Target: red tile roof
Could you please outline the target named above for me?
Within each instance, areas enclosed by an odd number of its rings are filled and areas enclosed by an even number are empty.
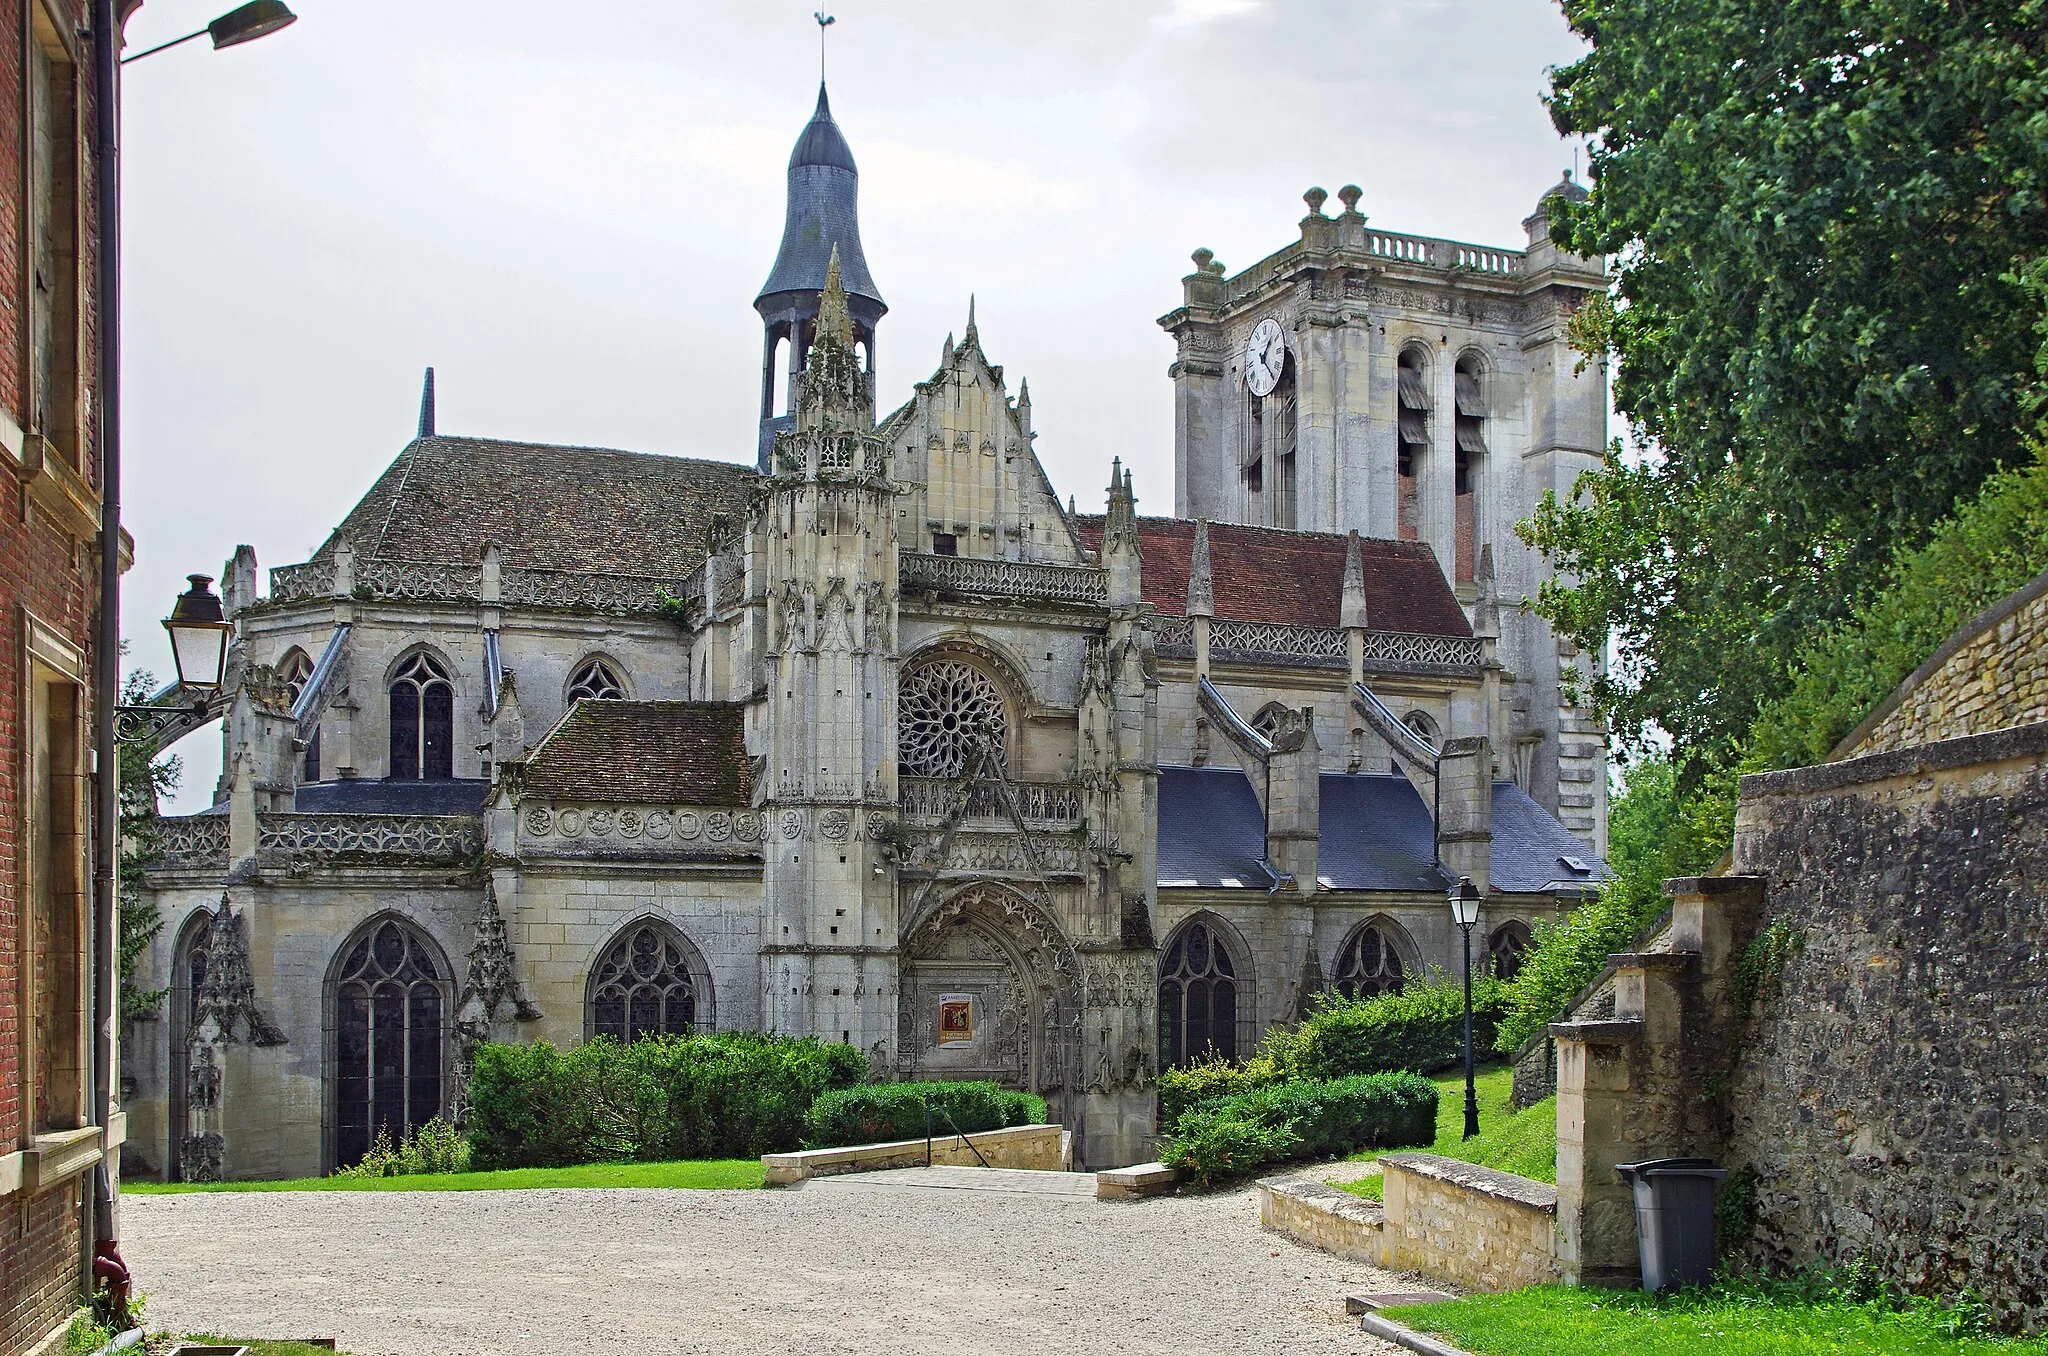
[[[1209,527],[1214,615],[1226,619],[1334,627],[1340,625],[1346,536],[1214,523]],[[1469,637],[1470,625],[1428,544],[1361,537],[1361,555],[1369,625],[1372,629]],[[1144,597],[1163,615],[1183,615],[1196,530],[1195,521],[1170,518],[1139,518]],[[1104,520],[1101,516],[1076,516],[1075,529],[1088,550],[1099,552]]]
[[[581,699],[529,756],[525,777],[525,793],[547,799],[583,799],[603,802],[722,806],[745,806],[752,795],[752,774],[744,743],[743,707],[737,703],[601,700]]]

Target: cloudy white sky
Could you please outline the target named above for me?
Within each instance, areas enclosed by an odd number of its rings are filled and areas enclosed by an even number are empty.
[[[423,367],[437,367],[440,431],[750,461],[761,343],[753,299],[778,244],[787,153],[816,99],[815,0],[615,0],[603,6],[529,0],[292,0],[301,22],[266,40],[220,53],[194,42],[126,68],[125,519],[139,546],[123,604],[135,664],[169,671],[159,619],[188,571],[213,572],[240,541],[266,566],[304,560],[411,435]],[[845,0],[829,33],[832,105],[859,162],[865,253],[890,309],[878,343],[885,408],[930,371],[975,294],[984,346],[1012,377],[1030,377],[1040,451],[1057,486],[1090,504],[1115,454],[1134,466],[1142,510],[1171,511],[1171,345],[1154,320],[1177,304],[1190,250],[1207,245],[1234,271],[1293,239],[1305,187],[1363,186],[1362,211],[1386,228],[1515,246],[1534,201],[1573,159],[1539,103],[1547,68],[1579,53],[1552,0]],[[132,51],[201,26],[231,0],[148,0],[127,31]],[[176,809],[203,806],[218,772],[218,740],[201,734],[178,746],[188,770]]]

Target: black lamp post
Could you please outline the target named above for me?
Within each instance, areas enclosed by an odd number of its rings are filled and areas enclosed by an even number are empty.
[[[1464,971],[1464,1041],[1465,1097],[1463,1138],[1470,1139],[1479,1134],[1479,1122],[1474,1071],[1472,997],[1472,932],[1479,919],[1482,893],[1468,877],[1461,877],[1447,894],[1454,921],[1463,931]]]

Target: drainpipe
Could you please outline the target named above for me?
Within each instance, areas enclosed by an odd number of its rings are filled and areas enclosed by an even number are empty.
[[[118,116],[121,11],[132,10],[134,0],[94,0],[92,20],[96,123],[95,158],[98,223],[98,354],[100,482],[99,587],[93,702],[95,770],[94,896],[89,934],[92,965],[92,1100],[89,1120],[106,1134],[114,1093],[112,1076],[118,1015],[117,908],[119,773],[115,710],[120,690],[120,568],[121,512],[119,365],[120,299]],[[104,1252],[118,1261],[113,1191],[114,1169],[105,1154],[93,1171],[92,1204],[85,1226],[87,1284],[90,1289],[95,1259]]]

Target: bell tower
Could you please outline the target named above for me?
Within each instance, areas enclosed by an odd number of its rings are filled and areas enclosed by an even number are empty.
[[[814,114],[796,142],[788,166],[785,229],[773,268],[754,304],[764,323],[764,339],[758,465],[766,473],[777,435],[795,429],[798,382],[816,338],[820,302],[830,261],[837,256],[855,354],[871,401],[874,389],[876,327],[887,309],[869,273],[861,244],[857,216],[858,172],[850,148],[832,116],[822,79]]]

